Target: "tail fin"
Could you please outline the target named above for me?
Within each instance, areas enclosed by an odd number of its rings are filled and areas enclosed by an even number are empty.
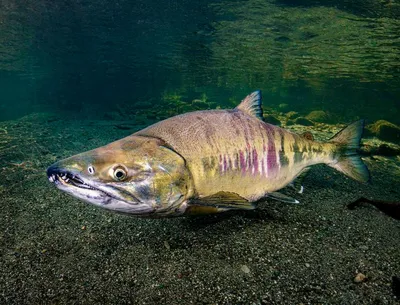
[[[360,142],[364,127],[364,120],[360,120],[353,123],[343,129],[327,142],[337,145],[336,161],[329,164],[328,165],[356,180],[362,182],[370,182],[370,174],[368,169],[359,156],[357,151],[360,147]]]

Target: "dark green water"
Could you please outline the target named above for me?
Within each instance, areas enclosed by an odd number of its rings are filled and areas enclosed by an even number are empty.
[[[17,1],[5,0],[0,2],[0,120],[15,118],[34,112],[54,112],[60,115],[102,119],[107,112],[117,111],[119,116],[134,119],[138,110],[147,113],[155,104],[168,110],[174,102],[182,106],[179,111],[189,110],[193,98],[207,101],[210,107],[231,107],[253,89],[263,89],[264,105],[307,113],[312,110],[321,109],[337,114],[342,122],[365,116],[369,120],[385,119],[398,124],[400,104],[400,3],[394,0],[343,1],[286,1],[282,0],[210,1],[90,1]]]

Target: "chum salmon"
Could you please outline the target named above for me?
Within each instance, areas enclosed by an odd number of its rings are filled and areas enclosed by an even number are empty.
[[[317,142],[312,139],[264,122],[261,104],[261,91],[256,91],[249,95],[234,109],[196,111],[175,116],[152,125],[129,136],[101,147],[62,160],[47,168],[48,179],[60,189],[82,200],[112,211],[145,217],[163,217],[224,212],[233,209],[255,209],[257,202],[266,197],[286,202],[299,203],[296,199],[278,192],[308,170],[313,164],[325,164],[360,182],[367,182],[370,178],[369,171],[357,153],[364,126],[364,120],[357,121],[343,129],[327,142]]]

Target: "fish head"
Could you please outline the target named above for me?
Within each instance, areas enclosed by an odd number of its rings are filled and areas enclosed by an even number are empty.
[[[173,216],[182,214],[186,207],[186,199],[190,197],[192,190],[191,177],[183,158],[160,139],[137,136],[133,135],[102,147],[73,156],[55,163],[47,169],[48,179],[60,189],[79,199],[115,212],[152,217]]]

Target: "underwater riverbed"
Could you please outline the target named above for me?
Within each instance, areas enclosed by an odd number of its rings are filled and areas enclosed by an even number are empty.
[[[366,203],[350,211],[345,205],[361,197],[392,201],[399,199],[399,158],[371,155],[364,158],[372,174],[372,183],[367,185],[356,182],[325,166],[315,166],[304,181],[305,193],[298,196],[302,204],[292,205],[268,200],[252,213],[241,212],[202,217],[165,219],[143,219],[114,214],[85,204],[56,190],[47,180],[45,168],[56,160],[111,142],[142,128],[126,122],[61,120],[53,115],[37,114],[17,120],[0,123],[0,141],[7,144],[1,151],[1,177],[0,188],[1,204],[0,243],[2,262],[0,266],[0,303],[5,304],[91,304],[96,303],[119,304],[230,304],[235,303],[258,304],[309,303],[349,304],[369,303],[396,304],[394,278],[400,276],[400,222]],[[318,140],[327,139],[343,126],[319,124],[312,127],[297,125],[291,127],[295,132],[311,131]],[[371,138],[365,140],[364,147],[382,145],[381,141]]]

